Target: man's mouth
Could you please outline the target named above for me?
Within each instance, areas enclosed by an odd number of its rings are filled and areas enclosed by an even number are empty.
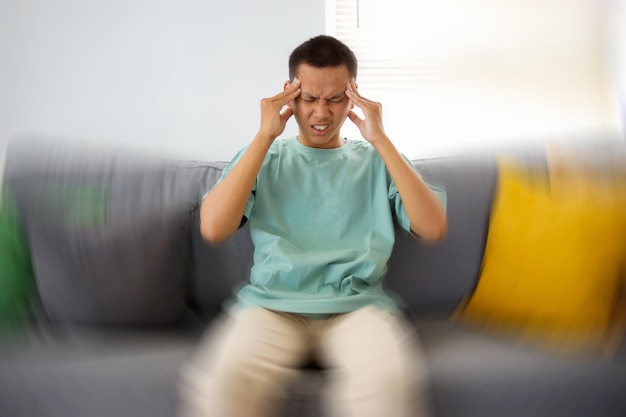
[[[312,125],[312,128],[318,132],[323,132],[329,129],[330,125]]]

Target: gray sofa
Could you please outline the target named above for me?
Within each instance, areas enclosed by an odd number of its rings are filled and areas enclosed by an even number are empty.
[[[174,417],[177,411],[177,375],[182,364],[189,358],[202,333],[232,293],[232,288],[245,280],[251,263],[252,247],[246,227],[221,246],[208,246],[198,232],[198,211],[200,196],[216,182],[225,163],[172,160],[107,148],[93,150],[58,140],[22,136],[10,143],[5,162],[4,186],[16,195],[23,228],[29,243],[37,285],[36,303],[29,324],[11,338],[4,338],[0,350],[0,417]],[[482,334],[448,319],[461,300],[475,288],[479,275],[497,174],[494,151],[464,156],[413,161],[427,181],[447,189],[449,233],[445,241],[435,246],[417,241],[399,232],[387,275],[387,286],[407,302],[407,314],[416,325],[427,356],[431,375],[430,385],[437,417],[548,417],[563,416],[626,417],[626,349],[623,341],[613,361],[561,357],[526,348],[504,339]],[[325,371],[308,367],[287,398],[285,416],[323,416],[319,394]],[[525,159],[542,162],[542,149],[521,149]]]

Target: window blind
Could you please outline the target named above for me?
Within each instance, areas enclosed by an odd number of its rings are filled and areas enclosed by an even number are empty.
[[[552,136],[562,137],[580,132],[619,127],[619,111],[613,100],[614,86],[607,67],[607,40],[605,26],[608,11],[604,2],[553,0],[441,0],[434,2],[423,0],[327,0],[327,32],[343,41],[353,49],[359,60],[358,88],[364,96],[383,103],[386,130],[403,151],[414,157],[445,153],[451,150],[504,141],[542,139]],[[347,123],[351,136],[359,135],[357,131]]]

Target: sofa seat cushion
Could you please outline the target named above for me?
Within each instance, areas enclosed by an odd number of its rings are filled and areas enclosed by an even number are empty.
[[[144,331],[88,328],[34,333],[12,348],[5,346],[0,352],[0,410],[12,416],[69,417],[107,417],[113,415],[140,417],[174,416],[178,405],[177,385],[180,368],[192,355],[204,330],[201,326],[190,330]],[[431,388],[438,417],[523,417],[584,416],[621,417],[626,415],[626,400],[622,392],[626,382],[626,343],[611,363],[568,359],[533,351],[506,340],[483,335],[457,324],[440,319],[416,320],[421,341],[431,372]],[[284,416],[324,416],[321,393],[327,381],[323,372],[308,368],[290,391]]]
[[[622,339],[622,345],[611,361],[566,357],[523,346],[511,340],[483,334],[457,323],[438,319],[434,320],[420,320],[416,322],[431,370],[431,383],[434,400],[439,417],[552,417],[556,416],[581,417],[595,416],[617,417],[626,415],[626,398],[623,393],[626,382],[626,341]]]
[[[0,353],[0,409],[3,415],[12,416],[65,417],[103,417],[118,416],[149,417],[171,417],[176,415],[177,399],[176,383],[180,366],[191,354],[196,338],[182,331],[128,331],[87,329],[42,334],[38,332],[22,337],[21,341],[12,347],[5,345]]]
[[[15,417],[100,417],[121,416],[144,417],[176,417],[179,406],[178,390],[180,370],[192,356],[206,328],[206,323],[191,320],[179,329],[146,330],[101,328],[81,326],[48,328],[23,332],[19,340],[14,340],[12,344],[0,344],[0,414]],[[279,416],[318,417],[323,415],[320,394],[325,385],[324,375],[319,369],[304,369],[301,376],[290,389],[283,413]]]

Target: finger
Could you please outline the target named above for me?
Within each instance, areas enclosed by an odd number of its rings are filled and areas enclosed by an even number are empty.
[[[301,90],[298,82],[298,85],[291,85],[290,84],[290,88],[294,86],[294,89],[293,91],[286,90],[284,93],[287,93],[285,97],[284,97],[287,102],[288,102],[294,99],[301,94]]]
[[[299,90],[301,85],[301,81],[297,78],[294,78],[293,82],[289,83],[287,87],[280,93],[275,96],[278,97],[282,97],[291,95],[295,93],[299,94]]]
[[[300,89],[301,82],[296,78],[293,83],[285,84],[286,86],[283,91],[273,96],[266,99],[268,103],[276,107],[280,110],[281,108],[299,95],[301,90]]]
[[[295,90],[299,88],[301,85],[301,80],[296,77],[293,81],[289,83],[289,85],[285,91],[289,91],[291,89]]]
[[[302,92],[299,88],[294,91],[286,91],[275,96],[270,99],[271,101],[278,110],[282,109],[283,106],[287,105],[298,96]]]
[[[366,102],[363,97],[361,97],[353,86],[352,82],[350,82],[347,89],[346,90],[346,94],[354,103],[360,107],[367,103]]]
[[[348,84],[348,88],[350,92],[357,97],[361,97],[358,91],[358,88],[356,84],[354,79],[351,79]]]
[[[364,97],[358,92],[358,88],[356,84],[354,79],[352,79],[347,86],[350,87],[346,90],[352,95],[350,97],[354,100],[359,107],[363,107],[367,105],[372,105],[377,103]]]
[[[353,83],[351,79],[347,84],[346,87],[346,93],[350,93],[354,95],[355,93],[355,89],[353,87]]]

